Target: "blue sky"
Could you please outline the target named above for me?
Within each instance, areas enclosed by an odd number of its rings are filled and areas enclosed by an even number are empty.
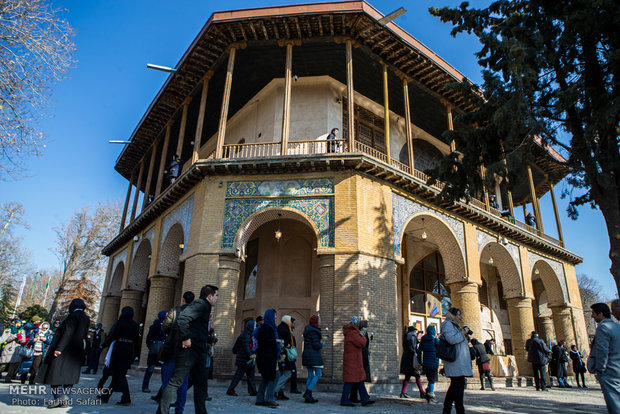
[[[49,113],[52,117],[41,121],[40,126],[48,140],[44,155],[27,161],[28,177],[15,182],[0,182],[0,203],[13,200],[23,204],[30,229],[21,231],[25,247],[31,251],[33,264],[40,269],[58,267],[58,261],[51,251],[55,238],[52,228],[68,218],[74,210],[101,200],[122,200],[128,184],[112,169],[123,146],[108,144],[111,139],[123,140],[129,137],[167,77],[164,73],[146,69],[146,63],[174,66],[214,11],[308,2],[263,0],[255,1],[230,0],[226,1],[150,0],[101,1],[61,0],[53,3],[67,10],[63,15],[76,31],[76,65],[67,79],[55,86]],[[413,2],[391,1],[375,1],[370,3],[385,15],[405,5],[408,12],[396,19],[396,23],[472,80],[480,82],[480,70],[473,55],[480,48],[476,38],[461,35],[454,39],[449,34],[451,27],[428,13],[428,7],[457,6],[461,1],[435,0],[417,0]],[[617,290],[610,274],[609,243],[604,221],[600,212],[586,207],[581,209],[579,221],[571,221],[565,214],[567,200],[558,200],[567,248],[583,257],[584,261],[576,270],[598,280],[610,298]],[[541,202],[545,231],[555,237],[555,223],[550,198],[547,194]],[[488,2],[471,1],[472,6],[483,5]],[[555,191],[558,198],[563,187],[560,183]]]

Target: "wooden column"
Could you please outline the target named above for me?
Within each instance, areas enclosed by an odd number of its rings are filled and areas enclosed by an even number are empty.
[[[542,219],[540,215],[540,211],[538,203],[538,200],[536,196],[535,189],[531,167],[528,162],[527,167],[528,178],[530,193],[532,199],[532,203],[536,220],[537,229],[542,233],[544,232],[542,223]]]
[[[156,139],[153,145],[151,153],[151,158],[149,163],[149,167],[147,175],[144,197],[142,205],[143,210],[149,203],[148,198],[149,200],[149,193],[151,185],[156,155],[158,143],[159,143],[159,139]]]
[[[130,178],[127,193],[122,215],[120,227],[120,231],[122,231],[123,230],[125,226],[125,222],[127,214],[130,199],[133,185],[132,183],[135,177],[135,171],[134,169]]]
[[[285,79],[283,103],[283,112],[281,138],[281,155],[285,155],[287,154],[290,126],[290,110],[291,92],[292,70],[292,51],[293,43],[289,41],[285,43],[286,48]]]
[[[206,106],[208,89],[209,81],[213,75],[213,71],[209,71],[203,79],[203,84],[198,117],[197,121],[192,158],[192,164],[196,162],[199,158],[198,152],[199,152],[201,142],[204,123],[204,119],[206,110]]]
[[[502,197],[501,193],[501,189],[500,182],[498,181],[496,176],[495,175],[496,180],[495,181],[495,192],[496,200],[499,206],[499,208],[502,212],[504,210],[504,206]]]
[[[389,108],[388,78],[388,71],[387,64],[381,61],[382,65],[383,93],[384,103],[384,138],[387,160],[388,164],[391,164],[390,145]]]
[[[408,154],[408,161],[411,172],[413,175],[414,167],[414,161],[413,140],[411,124],[410,106],[408,88],[408,84],[409,80],[404,76],[402,76],[403,86],[404,105],[405,115],[406,131],[406,135]]]
[[[524,218],[524,221],[527,214],[527,211],[526,204],[525,202],[522,206]]]
[[[134,196],[134,201],[133,203],[130,224],[135,218],[137,208],[138,200],[140,192],[140,187],[142,180],[144,168],[144,158],[140,163],[138,178],[136,185],[136,192]]]
[[[154,198],[156,198],[160,195],[162,187],[163,181],[163,176],[166,165],[167,159],[167,151],[168,149],[171,130],[172,125],[172,121],[169,121],[166,127],[164,142],[161,155],[160,164],[158,172],[158,176],[156,184],[156,189]]]
[[[187,120],[188,107],[191,101],[191,97],[188,97],[183,103],[182,115],[177,144],[176,153],[179,157],[182,157],[182,153],[183,147],[186,128]],[[184,160],[181,161],[184,162]]]
[[[559,241],[560,241],[561,245],[564,246],[564,242],[562,229],[556,200],[554,192],[554,187],[552,183],[548,180],[548,176],[549,175],[545,174],[545,179],[549,182],[552,201],[554,212]]]
[[[347,87],[347,94],[348,116],[347,123],[348,121],[348,132],[349,130],[348,142],[349,152],[354,152],[355,148],[355,144],[354,103],[353,67],[352,44],[352,39],[346,39],[346,53]]]
[[[506,180],[507,190],[508,206],[510,214],[513,218],[515,217],[514,212],[514,206],[513,202],[512,193],[510,189],[510,183],[508,177],[508,170],[503,143],[503,142],[500,141],[500,145],[503,156],[503,161],[502,159],[504,166],[506,175],[505,180]]]
[[[483,184],[483,191],[485,207],[486,211],[490,211],[490,207],[489,196],[488,191],[485,184],[486,178],[486,169],[484,165],[480,165],[480,173],[482,178]]]
[[[448,130],[452,131],[454,130],[453,121],[452,110],[452,106],[449,102],[445,101],[442,102],[445,104],[446,110],[447,120],[447,124]],[[456,152],[456,148],[455,141],[451,140],[450,144],[450,148],[452,152]]]
[[[241,45],[235,44],[230,46],[228,63],[224,89],[222,101],[221,112],[218,129],[217,138],[216,151],[215,158],[222,158],[223,154],[223,147],[225,138],[227,119],[232,81],[236,50]]]

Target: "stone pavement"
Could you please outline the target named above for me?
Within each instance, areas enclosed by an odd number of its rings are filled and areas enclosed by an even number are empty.
[[[207,410],[211,413],[231,414],[236,413],[319,413],[323,414],[340,413],[441,413],[442,409],[441,404],[428,404],[417,398],[404,400],[392,395],[370,394],[377,401],[374,405],[354,408],[338,406],[340,394],[332,392],[315,392],[315,397],[321,401],[316,404],[304,404],[300,395],[293,395],[291,400],[282,402],[278,409],[254,406],[254,397],[247,396],[245,385],[241,384],[237,387],[238,397],[225,396],[226,383],[209,381],[209,393],[214,399],[207,403]],[[533,387],[523,388],[500,388],[496,391],[467,390],[465,396],[466,413],[529,413],[533,414],[552,413],[607,413],[599,385],[592,383],[587,390],[577,389],[553,389],[548,392],[536,392]],[[157,406],[149,397],[156,391],[160,383],[158,375],[154,375],[150,385],[153,393],[148,394],[137,391],[141,387],[142,372],[131,370],[128,376],[129,384],[132,394],[132,405],[120,407],[115,404],[120,398],[120,394],[115,393],[108,404],[101,404],[95,397],[95,390],[89,387],[95,387],[99,376],[83,375],[78,389],[81,393],[73,396],[74,403],[72,407],[49,410],[43,406],[45,399],[52,398],[46,394],[36,394],[37,390],[19,389],[19,384],[14,383],[11,390],[8,384],[0,383],[0,414],[33,413],[99,413],[130,414],[155,413]],[[190,389],[185,413],[194,413],[193,394]],[[438,399],[443,402],[444,392],[437,392]]]

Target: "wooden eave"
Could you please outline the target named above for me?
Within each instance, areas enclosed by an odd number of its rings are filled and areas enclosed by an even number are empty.
[[[131,144],[126,145],[116,161],[116,170],[128,180],[135,167],[187,97],[198,87],[205,74],[214,68],[219,61],[225,58],[228,47],[235,42],[246,42],[250,48],[253,43],[275,42],[281,40],[299,40],[306,41],[332,39],[349,35],[356,43],[370,50],[393,69],[401,72],[428,90],[450,101],[458,110],[467,111],[473,109],[459,93],[446,87],[448,83],[463,81],[463,75],[441,58],[394,23],[382,26],[377,21],[384,16],[363,0],[342,2],[310,4],[216,12],[212,15],[176,66],[177,72],[170,75],[150,105],[130,137]]]

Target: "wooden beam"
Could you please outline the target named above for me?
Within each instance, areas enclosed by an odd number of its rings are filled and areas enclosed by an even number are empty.
[[[408,154],[408,160],[409,166],[411,170],[411,174],[413,174],[414,168],[414,158],[413,141],[413,137],[411,123],[410,107],[408,87],[408,80],[404,77],[402,78],[403,86],[404,105],[405,115],[406,131],[406,135]]]
[[[386,151],[387,160],[387,164],[391,166],[390,149],[390,130],[389,123],[390,125],[389,110],[389,104],[388,81],[388,70],[386,62],[381,62],[382,64],[383,93],[384,103],[384,139]]]
[[[348,130],[349,134],[348,139],[349,152],[354,152],[355,147],[354,144],[355,140],[354,107],[354,96],[353,73],[353,66],[352,43],[352,39],[346,39],[346,60],[347,82],[347,90],[348,120],[347,118],[348,126]]]
[[[129,202],[130,199],[133,186],[133,181],[135,177],[135,170],[134,170],[131,175],[129,182],[128,188],[125,201],[121,220],[120,227],[120,231],[121,233],[125,226],[125,222],[128,210]]]
[[[191,101],[189,96],[183,103],[181,122],[179,132],[177,143],[176,153],[180,158],[182,155],[183,147],[186,127],[187,121],[188,107]]]
[[[130,222],[130,223],[134,221],[136,214],[137,207],[139,195],[140,195],[140,188],[142,180],[144,168],[144,161],[143,159],[140,163],[138,178],[136,185],[136,192],[134,196],[134,198],[131,215]]]
[[[564,246],[564,240],[563,235],[560,218],[556,200],[554,192],[554,187],[552,183],[548,180],[548,176],[549,175],[545,174],[545,178],[546,178],[549,184],[552,201],[554,212],[556,223],[557,230],[558,234],[558,238],[562,246],[563,248]]]
[[[172,121],[169,121],[166,126],[166,130],[165,135],[164,142],[161,155],[160,164],[158,172],[158,176],[156,184],[155,199],[159,196],[161,192],[163,181],[163,176],[166,165],[167,150],[168,150],[170,135],[171,133]]]
[[[281,155],[287,155],[290,126],[290,113],[292,66],[292,54],[293,42],[286,42],[286,52],[285,75],[285,81],[283,105],[282,131],[281,134]]]
[[[194,140],[194,146],[192,156],[192,164],[196,162],[199,158],[199,150],[200,148],[203,130],[206,107],[207,98],[209,82],[214,72],[210,71],[204,76],[203,81],[199,111],[196,128]]]
[[[154,143],[153,143],[147,176],[143,201],[142,206],[142,211],[149,203],[150,189],[152,180],[152,176],[155,162],[157,147],[159,143],[159,139],[156,139]]]
[[[236,48],[234,46],[230,48],[224,89],[223,94],[220,118],[217,136],[216,153],[215,158],[221,159],[223,154],[223,147],[225,138],[227,118],[230,98],[235,57],[236,52]]]
[[[542,222],[542,217],[540,217],[540,211],[538,203],[538,200],[536,196],[531,167],[529,163],[527,163],[526,168],[527,168],[528,180],[530,191],[530,195],[532,199],[532,203],[535,214],[537,228],[539,231],[544,233]]]

